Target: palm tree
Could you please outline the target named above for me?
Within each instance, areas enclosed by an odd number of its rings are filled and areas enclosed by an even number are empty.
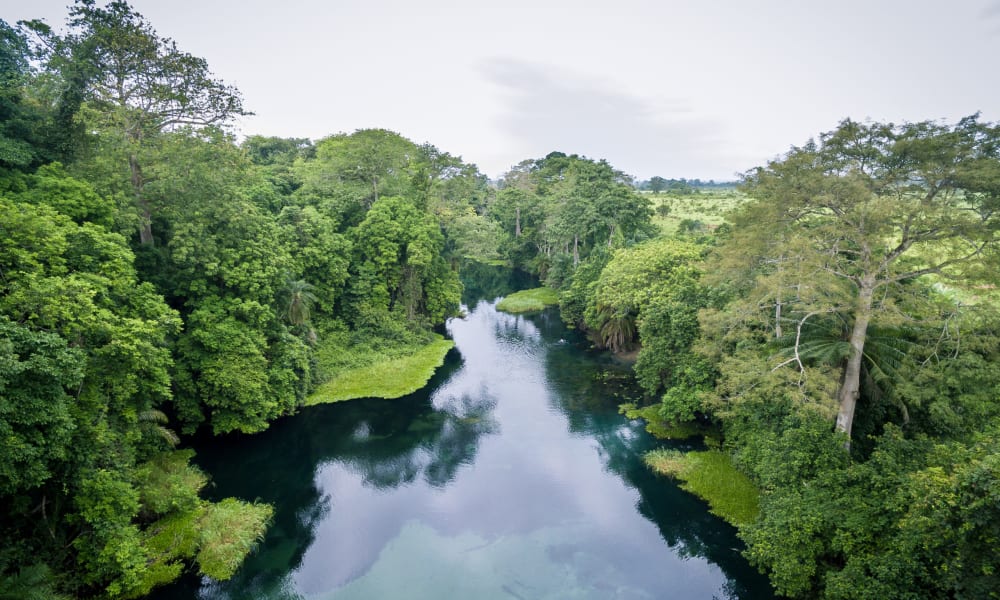
[[[621,352],[631,349],[635,341],[637,330],[634,318],[630,310],[625,310],[623,314],[608,305],[600,305],[598,309],[598,317],[601,322],[598,333],[601,346],[609,348],[614,352]]]
[[[286,290],[288,294],[287,312],[287,316],[290,323],[297,326],[307,324],[310,318],[312,304],[317,301],[317,297],[311,292],[315,287],[302,279],[293,281],[289,281]]]
[[[137,416],[140,426],[147,432],[152,433],[159,437],[169,446],[173,448],[179,444],[180,440],[176,432],[166,426],[168,419],[164,412],[154,408],[140,411]]]
[[[803,363],[835,365],[842,364],[852,352],[848,336],[850,332],[848,316],[840,311],[839,312],[810,313],[800,320],[796,314],[786,319],[794,326],[773,342],[778,347],[777,356],[787,359],[781,365],[797,362],[801,368]],[[919,333],[916,327],[901,325],[890,326],[870,325],[861,367],[864,386],[863,393],[872,401],[887,399],[899,409],[905,424],[909,419],[907,407],[895,393],[895,383],[899,380],[901,368]]]

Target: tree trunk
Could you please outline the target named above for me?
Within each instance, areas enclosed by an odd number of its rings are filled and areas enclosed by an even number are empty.
[[[516,238],[519,238],[521,235],[520,210],[519,205],[516,209],[515,235]]]
[[[853,326],[850,337],[851,353],[845,369],[843,382],[839,394],[839,408],[836,426],[837,430],[847,433],[849,447],[854,415],[860,392],[861,367],[868,326],[870,321],[872,307],[874,282],[866,279],[860,284],[857,309]]]
[[[154,241],[151,229],[151,209],[147,200],[143,195],[143,179],[140,165],[135,154],[130,154],[128,160],[130,172],[130,178],[136,205],[139,211],[140,221],[140,243],[143,245],[152,245]]]
[[[574,236],[573,257],[574,263],[574,267],[578,266],[580,259],[579,255],[578,240],[578,236],[576,233]]]
[[[782,303],[780,293],[779,294],[775,304],[775,335],[776,339],[781,339],[783,331],[781,325]]]

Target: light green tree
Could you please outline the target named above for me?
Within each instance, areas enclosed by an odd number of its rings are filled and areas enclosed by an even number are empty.
[[[821,313],[841,312],[849,323],[846,339],[850,346],[837,396],[837,429],[850,436],[862,380],[862,367],[869,327],[875,319],[890,320],[901,312],[896,293],[905,282],[924,276],[958,280],[974,276],[975,267],[994,252],[997,244],[997,207],[1000,202],[1000,129],[973,116],[951,126],[928,122],[900,125],[843,121],[837,129],[822,136],[819,143],[792,149],[786,156],[748,174],[743,188],[755,199],[738,219],[736,233],[725,251],[750,268],[755,277],[758,300],[769,302],[779,314],[782,306],[795,311],[801,321]]]

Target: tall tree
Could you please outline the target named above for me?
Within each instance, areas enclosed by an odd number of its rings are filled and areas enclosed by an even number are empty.
[[[743,187],[755,200],[740,217],[738,230],[727,251],[745,257],[743,263],[757,267],[757,287],[782,282],[763,294],[778,308],[783,304],[803,316],[838,312],[849,322],[845,339],[850,345],[838,394],[837,429],[850,436],[862,384],[862,365],[870,323],[877,318],[904,310],[893,300],[904,283],[929,274],[943,278],[968,277],[978,261],[997,248],[1000,200],[1000,126],[978,122],[978,116],[970,116],[951,126],[930,122],[900,125],[843,121],[836,130],[822,135],[819,142],[792,149],[785,157],[748,174]],[[780,269],[780,277],[768,279]]]
[[[235,116],[246,115],[239,90],[213,77],[205,60],[180,51],[172,40],[160,37],[149,23],[124,0],[115,0],[103,7],[96,6],[95,0],[77,0],[70,10],[69,32],[60,37],[42,22],[26,23],[36,34],[48,59],[47,67],[62,76],[67,93],[78,90],[86,104],[88,119],[99,130],[111,137],[117,154],[127,167],[128,182],[138,214],[141,244],[153,244],[152,217],[153,210],[144,190],[148,178],[145,169],[150,147],[160,134],[181,126],[200,127],[225,124]]]
[[[316,143],[316,160],[302,163],[298,170],[307,191],[321,196],[330,194],[339,188],[349,194],[351,199],[367,210],[382,196],[407,194],[410,190],[412,167],[420,152],[416,144],[396,133],[385,129],[363,129],[350,134],[337,134],[323,139]]]
[[[11,26],[0,18],[0,167],[26,170],[53,159],[52,128],[48,126],[52,116],[42,102],[33,102],[27,92],[33,89],[34,71],[29,60],[31,53],[28,41],[22,28]]]

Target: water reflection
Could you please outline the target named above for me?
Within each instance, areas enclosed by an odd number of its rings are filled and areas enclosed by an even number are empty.
[[[628,366],[606,353],[594,353],[583,335],[566,334],[553,320],[558,315],[553,311],[536,319],[540,331],[550,340],[562,335],[569,344],[553,344],[546,356],[546,376],[558,393],[551,395],[556,407],[565,415],[570,432],[596,441],[606,468],[638,493],[637,510],[658,528],[663,541],[682,558],[703,558],[720,568],[726,575],[726,582],[718,595],[728,598],[769,597],[767,580],[751,569],[740,555],[742,544],[735,536],[735,530],[708,513],[704,503],[668,482],[656,477],[637,457],[662,444],[681,449],[691,449],[698,442],[657,442],[648,435],[641,424],[625,421],[616,410],[620,403],[634,401],[639,394]]]
[[[198,460],[214,477],[217,494],[272,502],[278,507],[274,523],[262,545],[231,582],[211,583],[190,575],[183,583],[158,593],[157,598],[275,598],[279,599],[416,598],[769,598],[766,583],[739,558],[734,531],[707,513],[702,504],[667,481],[654,478],[641,463],[641,454],[657,444],[640,427],[617,414],[616,406],[635,392],[625,369],[604,356],[586,351],[586,343],[563,327],[555,310],[528,317],[497,313],[490,296],[509,276],[498,276],[468,296],[468,317],[450,322],[448,332],[458,345],[425,390],[397,401],[365,400],[309,408],[256,437],[236,436],[206,441]]]

